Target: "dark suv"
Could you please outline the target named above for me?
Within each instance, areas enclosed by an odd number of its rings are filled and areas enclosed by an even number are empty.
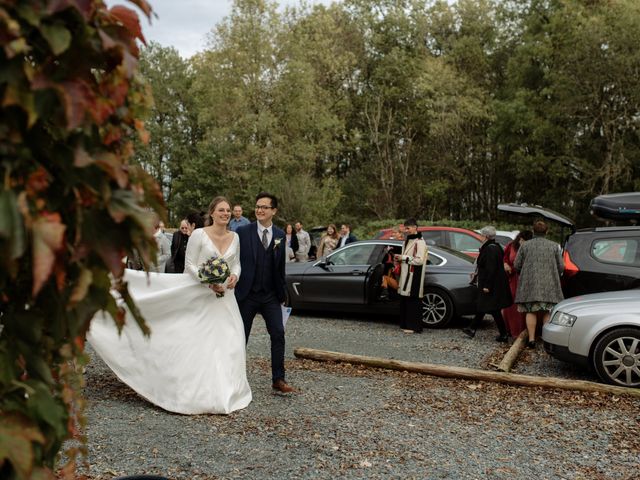
[[[576,230],[572,221],[562,215],[539,206],[522,204],[500,204],[497,209],[500,211],[533,217],[541,217],[562,227],[563,249],[563,257],[565,265],[562,281],[565,298],[583,294],[640,288],[640,226],[630,226],[600,227]],[[635,198],[638,194],[619,194],[598,196],[592,203],[592,211],[604,218],[609,218],[604,210],[595,210],[594,205],[610,205],[611,196],[618,200],[624,195]],[[633,209],[628,208],[626,217],[620,217],[621,210],[617,211],[616,219],[625,218],[630,221],[638,221],[640,214],[633,213]],[[563,233],[568,228],[568,235]]]

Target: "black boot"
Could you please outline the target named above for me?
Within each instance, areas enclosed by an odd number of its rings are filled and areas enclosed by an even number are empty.
[[[469,327],[467,327],[462,329],[462,332],[466,335],[471,338],[474,338],[476,333],[476,330]]]
[[[494,338],[498,342],[503,343],[507,343],[509,338],[507,334],[506,333],[502,333]]]

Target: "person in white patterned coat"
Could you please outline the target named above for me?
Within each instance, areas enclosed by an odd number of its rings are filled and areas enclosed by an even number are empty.
[[[424,285],[425,267],[427,262],[428,252],[427,246],[422,236],[417,230],[418,226],[415,219],[411,218],[406,220],[404,224],[406,232],[402,254],[396,254],[394,259],[400,266],[400,276],[398,292],[401,299],[401,329],[407,333],[422,333],[421,300],[424,295]]]
[[[529,241],[524,243],[519,250],[514,263],[514,268],[520,275],[515,300],[518,311],[526,313],[526,322],[528,334],[528,348],[534,348],[537,324],[541,318],[544,325],[549,321],[550,313],[554,306],[564,298],[560,282],[560,276],[564,269],[564,265],[559,244],[545,238],[548,228],[544,221],[539,220],[534,223],[533,228],[534,237]]]

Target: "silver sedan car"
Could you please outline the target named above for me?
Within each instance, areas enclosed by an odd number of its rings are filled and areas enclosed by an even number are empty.
[[[626,387],[640,387],[640,290],[626,290],[586,295],[571,298],[558,303],[551,313],[551,320],[543,329],[543,339],[546,352],[559,359],[586,366],[593,369],[603,382]]]

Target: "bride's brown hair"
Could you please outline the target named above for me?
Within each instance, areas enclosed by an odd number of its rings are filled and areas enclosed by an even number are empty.
[[[209,205],[206,220],[204,225],[209,226],[213,224],[212,213],[220,202],[226,202],[230,207],[230,204],[226,197],[222,196],[218,196],[213,199]]]

